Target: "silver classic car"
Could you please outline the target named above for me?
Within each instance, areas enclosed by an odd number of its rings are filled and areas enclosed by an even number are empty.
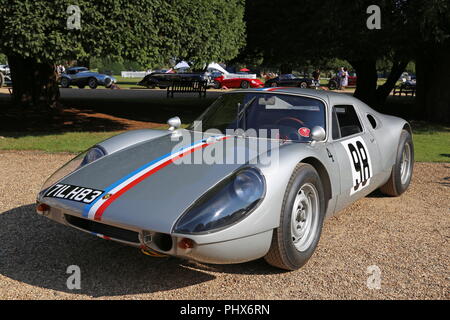
[[[68,88],[73,85],[83,88],[88,85],[92,89],[96,89],[99,84],[107,88],[111,87],[117,81],[114,77],[107,75],[91,71],[84,67],[73,67],[67,69],[65,73],[61,74],[60,83],[62,88]]]
[[[377,189],[389,196],[399,196],[408,188],[413,170],[414,157],[411,128],[405,120],[379,113],[357,99],[344,94],[295,88],[265,88],[252,90],[242,90],[223,94],[188,128],[180,129],[181,121],[177,117],[169,119],[169,130],[142,130],[126,132],[97,144],[62,167],[44,184],[37,198],[37,212],[55,221],[100,237],[134,246],[151,255],[167,255],[216,264],[240,263],[264,257],[271,265],[288,270],[298,269],[307,262],[318,245],[324,220]]]

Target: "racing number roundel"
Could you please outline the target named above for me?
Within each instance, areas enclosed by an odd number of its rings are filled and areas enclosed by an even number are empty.
[[[350,195],[351,195],[361,190],[365,187],[369,185],[372,174],[372,167],[370,155],[367,147],[364,141],[361,137],[357,137],[341,142],[348,156],[352,173],[352,180],[353,186],[350,190]]]

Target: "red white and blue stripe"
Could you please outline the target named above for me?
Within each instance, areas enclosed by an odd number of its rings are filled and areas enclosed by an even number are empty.
[[[83,211],[83,217],[100,221],[103,214],[108,207],[117,199],[129,190],[162,169],[175,161],[198,150],[202,149],[219,141],[227,139],[227,136],[221,136],[219,137],[214,137],[210,140],[206,139],[194,143],[177,151],[166,154],[142,166],[121,179],[117,181],[107,188],[105,189],[104,193],[100,196],[92,203],[86,206]],[[105,195],[109,195],[109,197],[105,197]]]

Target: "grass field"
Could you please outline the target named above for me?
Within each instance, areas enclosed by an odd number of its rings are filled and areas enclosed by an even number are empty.
[[[122,131],[113,131],[109,132],[69,132],[61,134],[33,134],[31,135],[23,133],[0,133],[0,150],[39,150],[47,152],[68,152],[77,153],[85,150],[96,143],[120,133]],[[415,160],[419,162],[450,162],[450,128],[422,123],[413,123],[414,129],[414,133],[413,137],[415,150]],[[165,127],[161,125],[161,129]]]

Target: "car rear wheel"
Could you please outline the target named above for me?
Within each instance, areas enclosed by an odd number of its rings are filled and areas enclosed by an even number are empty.
[[[249,85],[248,81],[242,81],[241,84],[241,88],[246,89],[250,86]]]
[[[68,88],[70,86],[69,81],[67,78],[63,77],[60,81],[61,87],[66,88]]]
[[[391,196],[398,196],[405,192],[409,186],[412,176],[413,169],[414,163],[414,149],[411,134],[406,130],[402,130],[396,156],[396,161],[392,169],[391,175],[389,179],[386,184],[380,187],[380,191],[385,194]]]
[[[90,78],[88,81],[88,86],[92,89],[96,89],[98,85],[98,83],[96,79],[94,78]]]
[[[308,87],[307,82],[301,82],[299,86],[301,87],[299,88],[307,88]]]
[[[278,87],[278,84],[276,82],[272,82],[271,85],[271,87]]]
[[[79,90],[80,89],[84,89],[85,87],[85,85],[78,85]]]
[[[323,186],[317,171],[309,164],[299,163],[292,175],[285,193],[280,218],[280,226],[276,229],[274,229],[271,246],[265,258],[268,263],[276,267],[287,270],[296,270],[305,264],[312,255],[319,241],[325,212],[325,204]]]

